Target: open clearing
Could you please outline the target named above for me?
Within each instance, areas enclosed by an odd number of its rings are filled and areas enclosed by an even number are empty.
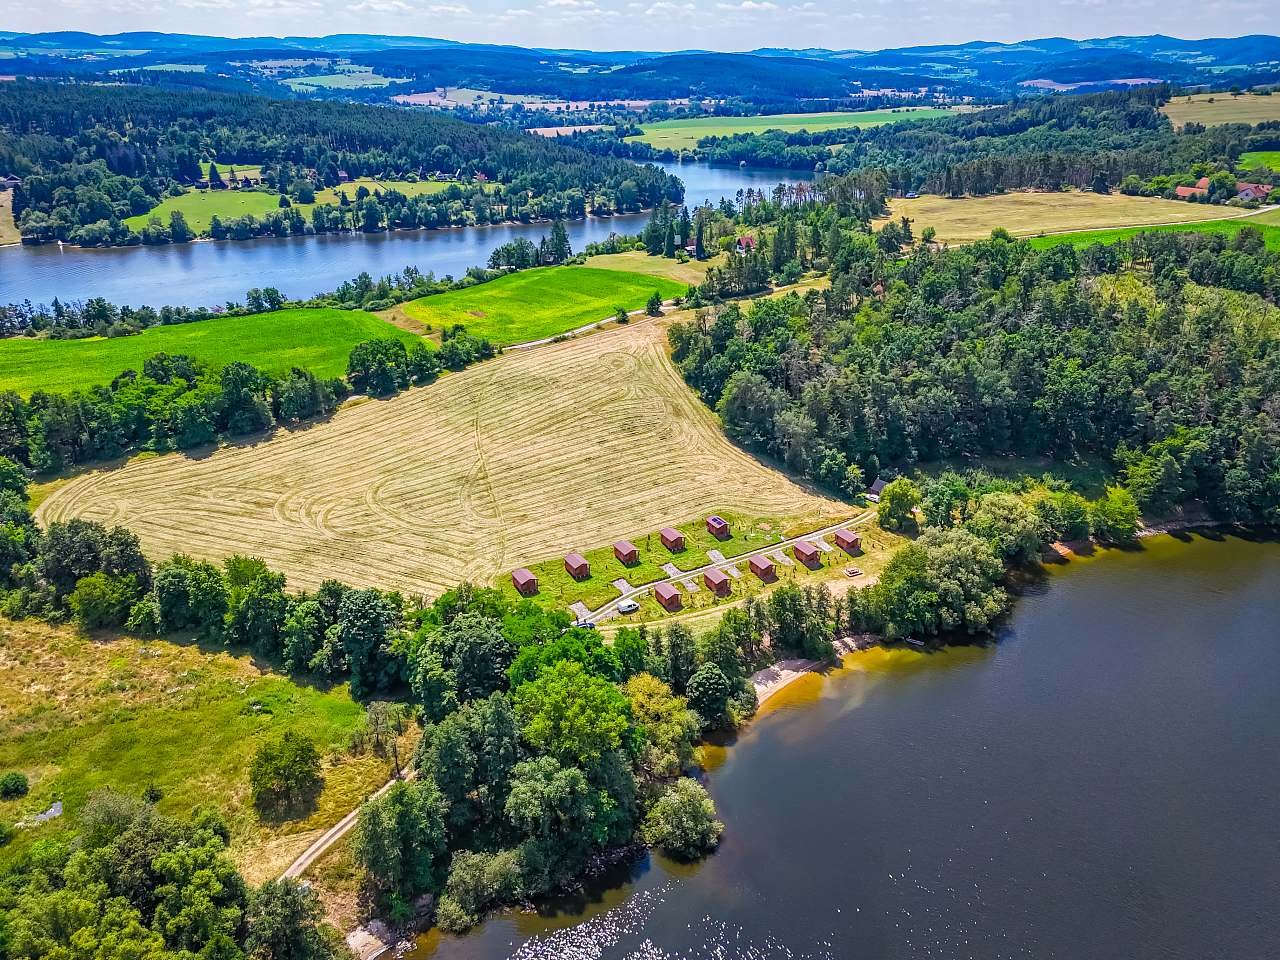
[[[1082,247],[1095,243],[1109,244],[1145,232],[1193,232],[1216,233],[1233,236],[1247,227],[1259,230],[1262,234],[1266,245],[1270,249],[1280,249],[1280,210],[1269,210],[1234,218],[1183,224],[1143,227],[1132,227],[1098,230],[1091,230],[1032,238],[1030,243],[1040,249],[1065,244]]]
[[[1180,128],[1190,121],[1208,126],[1236,123],[1256,124],[1263,121],[1280,119],[1280,96],[1272,95],[1242,94],[1236,97],[1229,93],[1217,93],[1175,97],[1161,109],[1171,120],[1175,126]]]
[[[993,229],[1002,227],[1015,236],[1027,237],[1068,231],[1227,219],[1232,216],[1233,208],[1160,199],[1075,191],[1062,192],[1020,192],[981,197],[951,198],[928,194],[914,199],[893,199],[890,203],[891,217],[910,217],[916,236],[925,227],[934,226],[939,242],[960,243],[988,238]],[[1249,211],[1239,210],[1241,216]]]
[[[1240,156],[1240,167],[1251,170],[1264,167],[1273,171],[1280,172],[1280,150],[1273,150],[1269,151],[1258,151],[1246,152]]]
[[[403,305],[403,312],[410,318],[437,330],[462,323],[471,333],[502,346],[553,337],[609,316],[621,307],[629,312],[643,307],[656,289],[664,300],[686,293],[687,285],[659,276],[648,276],[635,272],[572,266],[538,268],[516,272],[476,286],[421,298]]]
[[[112,636],[89,638],[72,629],[39,623],[0,621],[0,769],[26,772],[33,786],[27,798],[4,803],[3,818],[9,823],[44,810],[57,798],[65,803],[64,817],[35,828],[20,830],[0,854],[0,862],[10,862],[39,839],[66,836],[88,793],[105,785],[137,795],[151,784],[161,789],[160,810],[185,816],[204,803],[222,808],[233,828],[233,854],[257,883],[283,868],[319,831],[336,820],[387,777],[389,762],[373,756],[351,757],[344,751],[365,713],[342,686],[322,691],[261,670],[247,657],[185,643]],[[247,781],[248,765],[259,743],[288,729],[312,737],[325,758],[325,787],[313,812],[304,819],[273,826],[261,825],[252,810]]]
[[[595,268],[624,271],[666,278],[686,284],[701,284],[709,267],[724,261],[724,255],[717,255],[702,261],[692,260],[682,263],[673,259],[651,256],[642,251],[630,251],[622,253],[605,254],[590,258],[588,266]]]
[[[21,237],[13,216],[13,190],[8,190],[0,191],[0,245],[16,244],[20,242]]]
[[[826,130],[876,126],[888,123],[948,116],[951,110],[936,108],[903,108],[890,110],[851,112],[823,112],[808,114],[784,114],[750,117],[710,117],[663,121],[642,125],[643,133],[627,140],[642,140],[658,148],[669,148],[673,150],[693,149],[701,139],[714,136],[725,137],[737,134],[758,134],[769,130],[821,132]]]
[[[293,586],[314,588],[331,576],[358,585],[432,595],[462,580],[491,581],[519,566],[610,543],[621,536],[722,512],[759,517],[848,516],[849,506],[808,491],[727,441],[714,416],[684,384],[666,354],[665,323],[646,321],[531,351],[510,353],[386,401],[351,404],[327,422],[252,443],[228,446],[196,459],[175,454],[134,461],[116,471],[87,473],[63,484],[40,505],[43,523],[76,516],[129,525],[156,560],[180,551],[215,559],[234,553],[253,553],[287,574]]]
[[[143,360],[159,352],[188,354],[216,366],[240,359],[270,372],[286,372],[295,365],[328,377],[344,375],[351,347],[362,341],[377,337],[396,337],[408,344],[420,339],[370,314],[359,311],[303,308],[153,327],[133,336],[68,340],[13,338],[0,340],[0,390],[13,390],[25,396],[38,389],[57,392],[108,383],[125,369],[141,370]]]

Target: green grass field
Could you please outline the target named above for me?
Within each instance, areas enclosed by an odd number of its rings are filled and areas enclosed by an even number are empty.
[[[630,311],[642,308],[656,289],[666,299],[685,293],[687,285],[660,277],[629,272],[572,266],[523,270],[477,286],[423,298],[403,305],[404,313],[412,319],[437,329],[461,323],[473,334],[503,346],[551,337],[608,317],[620,306]]]
[[[1270,151],[1253,151],[1242,154],[1240,158],[1240,168],[1251,169],[1265,167],[1273,171],[1280,171],[1280,149]]]
[[[0,820],[10,824],[48,808],[56,798],[64,802],[64,817],[16,832],[14,840],[0,851],[0,862],[10,862],[38,840],[68,834],[87,795],[102,786],[139,794],[152,783],[162,791],[160,810],[184,816],[202,804],[214,804],[230,817],[236,846],[252,861],[263,844],[279,843],[286,863],[307,840],[281,841],[281,837],[333,823],[386,777],[384,762],[344,756],[344,749],[364,714],[343,685],[323,690],[260,671],[245,657],[186,643],[118,637],[86,637],[74,629],[31,622],[6,622],[0,630],[0,654],[7,665],[0,680],[0,770],[21,769],[31,781],[31,793],[21,800],[0,802]],[[290,729],[311,737],[323,753],[341,761],[325,769],[325,790],[313,817],[277,827],[259,825],[249,803],[247,769],[257,745]]]
[[[1280,249],[1280,211],[1273,210],[1252,216],[1240,218],[1154,226],[1140,226],[1075,232],[1031,238],[1030,243],[1039,250],[1066,244],[1078,247],[1084,247],[1096,243],[1109,244],[1145,232],[1196,232],[1219,233],[1232,237],[1245,227],[1254,227],[1262,232],[1266,246],[1270,249]]]
[[[877,126],[888,123],[931,118],[949,115],[950,110],[931,108],[847,112],[827,112],[808,114],[786,114],[752,117],[710,117],[663,121],[643,125],[641,135],[627,139],[644,141],[655,147],[677,150],[694,148],[702,138],[716,136],[730,136],[742,133],[756,134],[771,130],[819,132],[834,129]]]
[[[140,370],[144,360],[158,352],[189,354],[217,366],[238,359],[272,372],[283,372],[296,365],[327,377],[345,373],[350,348],[358,342],[376,337],[396,337],[410,344],[419,338],[364,312],[329,309],[293,309],[269,313],[213,319],[178,325],[154,327],[129,337],[62,340],[11,338],[0,341],[0,388],[28,395],[37,388],[57,392],[108,383],[125,369]]]
[[[125,219],[124,224],[136,232],[141,230],[154,215],[167,227],[172,211],[181,211],[189,227],[198,234],[208,234],[212,217],[216,216],[225,221],[251,214],[259,218],[278,209],[278,194],[253,190],[191,190],[178,197],[167,198],[147,213]],[[225,179],[225,168],[218,166]]]
[[[402,78],[391,78],[380,76],[374,73],[371,67],[353,67],[331,74],[284,79],[283,83],[296,91],[305,92],[319,88],[328,89],[359,89],[385,87],[394,82],[404,82]]]

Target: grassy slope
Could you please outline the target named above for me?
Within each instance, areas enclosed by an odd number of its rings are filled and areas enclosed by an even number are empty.
[[[1280,170],[1280,150],[1273,150],[1269,151],[1253,151],[1242,154],[1240,158],[1240,166],[1246,169],[1252,169],[1264,166],[1269,169],[1275,171]]]
[[[223,808],[232,823],[236,856],[258,880],[284,866],[307,842],[312,832],[333,822],[387,777],[386,762],[374,757],[348,758],[343,751],[364,713],[342,686],[322,691],[258,669],[248,658],[186,644],[119,637],[85,637],[70,628],[4,621],[0,623],[0,701],[0,769],[21,769],[31,778],[32,790],[25,799],[0,803],[0,819],[10,823],[48,808],[56,798],[65,802],[65,818],[19,833],[0,853],[0,862],[18,855],[37,839],[67,834],[86,796],[96,788],[108,786],[137,794],[152,783],[163,791],[160,809],[185,816],[202,803]],[[259,825],[248,798],[247,767],[258,743],[291,729],[311,737],[326,757],[325,788],[315,812],[305,820],[273,826]]]
[[[13,216],[13,190],[0,191],[0,245],[15,244],[19,242],[21,238]]]
[[[666,299],[685,293],[687,285],[660,277],[649,277],[630,272],[583,267],[558,267],[521,271],[478,286],[423,298],[404,305],[404,312],[411,318],[438,328],[460,323],[475,335],[506,345],[554,336],[607,317],[620,306],[632,311],[642,307],[656,289]]]
[[[1280,249],[1280,211],[1267,211],[1253,216],[1223,220],[1213,220],[1196,223],[1141,227],[1129,227],[1068,233],[1031,238],[1032,245],[1041,249],[1066,244],[1081,247],[1096,243],[1112,243],[1145,232],[1211,232],[1233,236],[1246,226],[1261,230],[1268,249]]]
[[[108,383],[124,369],[140,369],[143,361],[157,352],[185,353],[219,366],[233,360],[243,360],[275,373],[299,366],[325,376],[343,375],[352,345],[376,337],[396,337],[409,344],[418,338],[364,312],[326,309],[295,309],[262,314],[212,319],[186,324],[151,328],[134,336],[107,339],[55,340],[13,338],[0,341],[0,388],[26,395],[37,389],[60,391]]]
[[[891,217],[908,216],[913,222],[916,235],[925,227],[934,226],[939,241],[956,243],[984,239],[998,226],[1017,236],[1032,236],[1076,230],[1204,220],[1221,220],[1230,215],[1225,208],[1153,198],[1131,197],[1118,194],[1102,195],[1077,191],[1047,193],[1017,192],[981,197],[949,198],[928,194],[914,199],[893,199],[890,204]]]
[[[710,117],[663,121],[642,125],[642,135],[629,139],[642,140],[660,148],[692,149],[702,137],[729,136],[741,133],[761,133],[771,130],[822,132],[826,130],[876,126],[886,123],[945,116],[951,111],[931,107],[913,110],[902,109],[896,112],[888,110],[853,112],[830,112],[807,114],[785,114],[756,117]]]
[[[1177,96],[1161,109],[1177,127],[1193,122],[1209,125],[1218,125],[1230,123],[1242,123],[1255,124],[1263,121],[1280,119],[1280,98],[1275,95],[1265,96],[1246,94],[1234,97],[1228,93]]]
[[[685,284],[701,284],[709,267],[724,259],[724,254],[702,261],[690,260],[684,263],[662,257],[651,256],[641,251],[630,251],[622,253],[602,255],[590,258],[588,266],[601,269],[616,270],[666,278]]]

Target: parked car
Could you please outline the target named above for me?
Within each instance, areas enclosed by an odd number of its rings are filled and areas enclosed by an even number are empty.
[[[636,600],[628,598],[620,602],[617,608],[620,614],[630,614],[639,610],[639,604]]]

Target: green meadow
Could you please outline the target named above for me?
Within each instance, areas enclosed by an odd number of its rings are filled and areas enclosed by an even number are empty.
[[[1245,169],[1252,169],[1265,167],[1273,171],[1280,171],[1280,150],[1272,150],[1270,151],[1257,151],[1247,152],[1241,155],[1239,165]]]
[[[785,114],[750,117],[708,117],[663,121],[643,125],[641,135],[627,139],[644,141],[655,147],[677,150],[694,148],[701,139],[708,137],[724,137],[739,134],[757,134],[771,130],[821,132],[826,130],[876,126],[888,123],[948,116],[951,111],[937,108],[900,109],[848,112],[823,112],[808,114]]]
[[[438,329],[462,323],[471,334],[503,346],[556,336],[610,316],[620,307],[630,311],[643,308],[656,289],[665,300],[686,293],[687,285],[657,276],[648,276],[625,271],[572,266],[539,268],[512,273],[485,284],[423,298],[405,304],[402,309],[410,318]]]
[[[1040,250],[1067,244],[1077,247],[1084,247],[1095,243],[1108,244],[1146,232],[1189,232],[1218,233],[1233,237],[1246,227],[1258,229],[1263,235],[1266,246],[1270,249],[1280,249],[1280,210],[1273,210],[1252,216],[1230,219],[1150,226],[1141,226],[1082,231],[1030,238],[1030,244]]]
[[[0,341],[0,388],[28,395],[38,389],[59,392],[107,383],[126,369],[140,370],[144,360],[156,353],[187,354],[217,366],[240,359],[271,372],[283,372],[297,365],[325,377],[345,374],[349,352],[356,343],[376,337],[397,337],[408,344],[420,339],[366,312],[331,309],[291,309],[268,313],[218,318],[177,325],[154,327],[126,337],[67,340],[11,338]]]

